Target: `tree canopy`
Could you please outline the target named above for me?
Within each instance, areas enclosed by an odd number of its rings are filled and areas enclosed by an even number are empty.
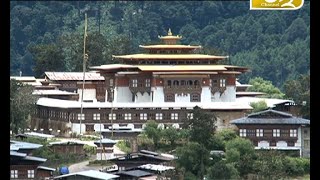
[[[33,89],[34,88],[30,85],[23,84],[13,79],[11,80],[10,81],[10,128],[14,133],[18,133],[20,128],[21,132],[22,131],[26,128],[30,119],[30,114],[34,111],[35,107],[36,98],[33,94],[32,96]]]
[[[310,2],[306,1],[301,9],[293,11],[250,11],[248,2],[240,1],[123,1],[28,1],[10,1],[10,75],[18,75],[21,70],[23,75],[31,75],[40,76],[46,69],[40,66],[47,65],[51,71],[81,71],[84,25],[84,13],[88,13],[88,41],[87,46],[89,58],[88,66],[113,63],[111,54],[124,54],[139,53],[139,44],[153,44],[159,42],[158,35],[165,35],[170,27],[174,34],[182,35],[181,43],[204,46],[204,50],[215,55],[229,55],[231,64],[249,67],[251,71],[240,76],[240,81],[246,83],[254,77],[262,77],[272,82],[275,87],[282,89],[285,81],[295,79],[309,72],[310,66]],[[31,47],[42,51],[31,52]],[[47,56],[46,61],[42,60]]]

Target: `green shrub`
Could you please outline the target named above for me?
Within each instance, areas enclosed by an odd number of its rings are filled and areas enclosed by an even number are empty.
[[[96,147],[85,144],[83,147],[84,150],[86,154],[92,155],[96,154]]]
[[[287,175],[292,177],[293,176],[301,176],[305,174],[305,165],[307,170],[308,163],[301,159],[303,158],[288,157],[287,155],[284,160],[284,165],[285,171]]]
[[[116,146],[122,151],[126,153],[130,153],[131,151],[131,145],[129,141],[121,140],[117,142]]]

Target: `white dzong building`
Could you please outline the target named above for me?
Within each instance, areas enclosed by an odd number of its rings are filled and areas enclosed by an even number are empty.
[[[232,126],[228,122],[233,119],[244,117],[252,108],[249,104],[236,101],[236,80],[240,74],[247,72],[248,68],[230,65],[218,64],[229,57],[225,56],[221,56],[200,54],[201,46],[185,45],[177,44],[182,36],[173,36],[170,29],[167,36],[159,36],[163,43],[156,45],[139,45],[145,52],[141,54],[122,55],[112,56],[117,63],[90,67],[89,69],[100,75],[96,84],[86,79],[84,92],[89,91],[90,95],[99,94],[99,98],[92,97],[92,102],[88,98],[85,102],[47,98],[40,98],[37,103],[37,111],[33,119],[33,126],[41,126],[46,129],[53,128],[58,128],[65,132],[69,131],[79,133],[84,133],[90,131],[109,131],[111,126],[118,129],[126,128],[138,133],[144,126],[147,120],[154,120],[158,122],[160,127],[173,126],[179,129],[187,118],[192,118],[191,112],[194,107],[198,106],[207,111],[215,114],[218,119],[217,125],[218,129]],[[82,85],[81,81],[77,81],[78,93],[80,93]]]

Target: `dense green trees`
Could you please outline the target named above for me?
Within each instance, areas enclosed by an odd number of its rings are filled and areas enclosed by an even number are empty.
[[[207,148],[209,148],[211,144],[211,141],[215,127],[216,118],[214,114],[206,112],[196,105],[193,109],[192,113],[193,115],[186,120],[186,126],[190,129],[189,132],[190,141],[196,142],[203,145]]]
[[[255,102],[251,102],[250,105],[253,109],[252,111],[253,113],[256,112],[262,111],[268,109],[267,103],[263,100],[261,101]]]
[[[139,148],[153,150],[157,152],[169,151],[175,154],[177,158],[175,162],[176,166],[176,175],[179,174],[185,179],[195,180],[204,178],[209,179],[247,179],[252,176],[264,179],[284,179],[303,175],[309,173],[310,169],[310,160],[305,158],[293,157],[285,156],[285,154],[274,150],[255,150],[251,141],[247,139],[239,137],[234,129],[225,129],[218,131],[213,130],[209,132],[206,123],[194,124],[187,129],[176,129],[170,126],[163,129],[153,120],[148,121],[143,133],[138,138]],[[196,119],[200,122],[210,121],[211,117],[204,115],[201,108],[195,107],[193,112],[197,112],[188,120]],[[202,130],[209,134],[205,137],[200,132],[199,137],[191,132],[195,131],[199,132]],[[209,139],[207,140],[199,139],[201,137]]]
[[[21,129],[21,131],[24,131],[30,121],[30,115],[35,109],[36,96],[32,95],[33,89],[31,85],[26,85],[19,82],[13,79],[10,82],[10,128],[14,133],[18,133],[19,129]]]
[[[300,114],[305,118],[310,118],[310,74],[305,74],[307,75],[303,75],[299,76],[296,80],[289,80],[285,82],[284,87],[284,93],[286,94],[286,98],[290,98],[294,100],[295,103],[302,106]]]
[[[284,82],[298,78],[300,74],[308,74],[310,66],[310,4],[307,0],[301,9],[293,11],[248,11],[249,4],[247,2],[235,1],[222,2],[218,1],[175,1],[171,2],[161,1],[124,1],[89,2],[85,1],[44,2],[36,1],[27,2],[17,1],[10,1],[10,69],[11,75],[18,75],[20,70],[25,75],[42,75],[41,63],[37,62],[39,53],[30,53],[29,46],[51,46],[56,49],[43,51],[49,53],[57,49],[61,50],[59,56],[62,60],[56,58],[57,64],[63,61],[65,71],[81,71],[84,22],[84,12],[88,13],[88,52],[90,60],[88,66],[114,62],[110,59],[112,54],[121,54],[136,53],[140,50],[138,45],[142,44],[159,42],[158,35],[164,35],[170,27],[174,34],[183,35],[182,44],[198,44],[210,49],[215,49],[214,54],[229,55],[232,63],[236,65],[247,66],[253,71],[240,76],[240,82],[247,83],[252,77],[262,77],[271,81],[274,86],[282,90]]]
[[[284,96],[284,95],[278,88],[273,85],[271,81],[265,80],[263,78],[259,77],[256,77],[252,79],[251,78],[248,84],[253,85],[249,87],[248,86],[247,91],[259,92],[263,92],[266,93],[265,97],[274,98],[278,98],[282,99]]]

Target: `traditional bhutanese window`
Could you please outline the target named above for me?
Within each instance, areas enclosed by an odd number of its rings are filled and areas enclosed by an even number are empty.
[[[171,113],[171,120],[178,120],[178,113]]]
[[[218,87],[218,80],[217,79],[213,79],[209,81],[212,81],[210,83],[212,87]]]
[[[156,113],[156,118],[155,116],[156,120],[162,120],[163,118],[163,114],[161,113]]]
[[[187,81],[187,85],[190,86],[194,85],[193,84],[193,82],[194,81],[191,80]]]
[[[174,80],[173,83],[174,86],[179,86],[179,81],[178,80]]]
[[[289,130],[281,130],[281,136],[284,137],[289,137]]]
[[[290,129],[290,137],[297,137],[297,130],[295,129]]]
[[[18,178],[18,170],[11,170],[10,173],[11,171],[10,175],[11,173],[10,177],[13,178],[11,179]]]
[[[187,113],[187,118],[189,119],[193,119],[193,113]]]
[[[295,142],[293,141],[288,141],[287,144],[287,146],[292,147],[294,147],[295,146]]]
[[[186,81],[185,80],[181,80],[180,84],[182,85],[180,86],[185,86],[186,85]]]
[[[109,120],[116,120],[116,114],[114,113],[111,114],[111,113],[107,116],[109,116]]]
[[[26,177],[30,178],[34,178],[34,170],[28,170],[28,176]]]
[[[109,86],[113,86],[114,84],[114,79],[109,79]]]
[[[165,102],[175,102],[175,98],[174,94],[169,94],[165,95]]]
[[[145,85],[146,87],[150,87],[150,79],[146,79],[145,81]]]
[[[280,137],[280,129],[273,129],[273,137]]]
[[[100,120],[100,113],[94,113],[93,116],[93,120]]]
[[[77,119],[80,120],[85,120],[85,114],[81,113],[83,114],[78,113],[80,114],[77,114]]]
[[[226,87],[226,79],[220,79],[220,87]]]
[[[199,81],[197,80],[194,81],[194,86],[199,86]]]
[[[256,134],[255,135],[255,130],[252,130],[248,129],[247,132],[247,136],[252,136],[253,138]]]
[[[137,87],[138,82],[137,79],[132,79],[132,87]]]
[[[240,129],[239,132],[240,137],[246,137],[247,136],[246,131],[246,129]]]
[[[125,117],[124,115],[125,120],[131,120],[131,113],[125,113]]]
[[[200,94],[196,93],[192,93],[194,94],[191,94],[190,98],[190,102],[200,102],[201,101],[201,97]]]
[[[168,80],[167,83],[168,86],[171,87],[171,80]]]
[[[140,113],[140,120],[147,120],[147,113]]]
[[[259,137],[263,137],[263,129],[256,129],[256,136]]]
[[[270,141],[270,146],[276,146],[276,141]]]

